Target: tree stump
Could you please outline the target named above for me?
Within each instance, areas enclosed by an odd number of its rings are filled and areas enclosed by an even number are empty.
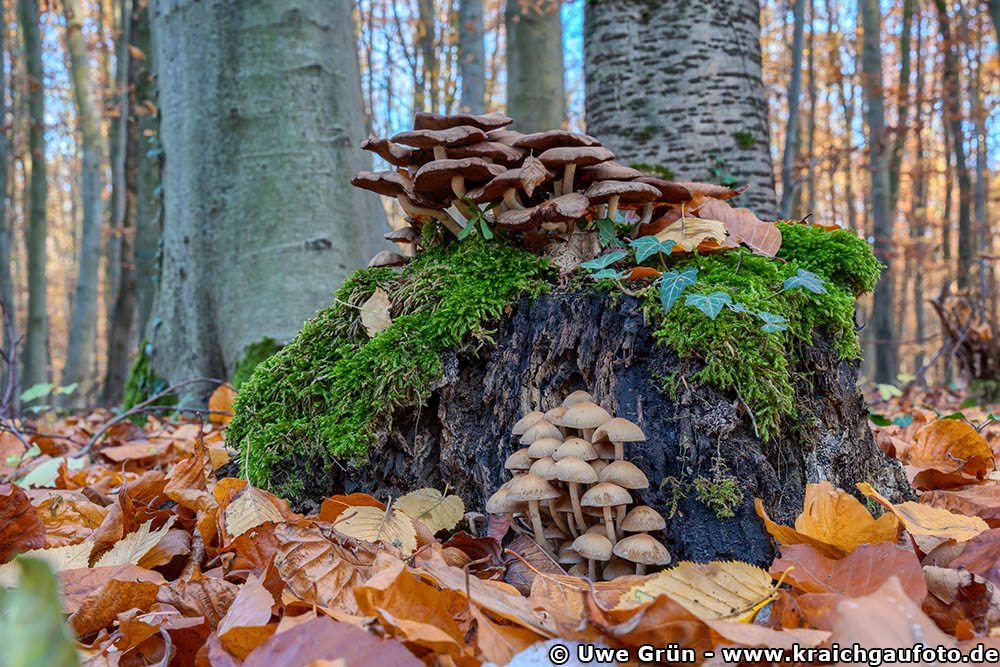
[[[801,510],[805,484],[825,479],[853,493],[857,482],[867,481],[892,498],[906,495],[908,487],[900,465],[881,453],[868,429],[866,404],[856,385],[857,364],[839,359],[835,342],[817,331],[816,343],[804,351],[794,371],[800,414],[798,420],[787,420],[779,435],[768,440],[758,437],[752,417],[736,398],[689,379],[700,367],[697,359],[682,359],[669,347],[656,344],[635,297],[572,290],[519,299],[499,323],[492,344],[476,351],[444,352],[444,373],[422,406],[396,410],[390,429],[379,429],[367,463],[358,468],[338,467],[307,482],[305,493],[294,502],[301,509],[313,509],[329,493],[363,491],[385,499],[425,486],[448,489],[464,498],[468,510],[482,510],[486,499],[509,476],[502,466],[506,457],[520,446],[509,433],[517,418],[532,410],[554,408],[572,391],[585,388],[609,412],[639,424],[648,441],[629,446],[628,457],[650,478],[650,488],[632,495],[668,517],[666,530],[659,537],[677,560],[739,559],[760,564],[770,563],[775,549],[754,510],[754,498],[760,498],[773,519],[790,524]]]

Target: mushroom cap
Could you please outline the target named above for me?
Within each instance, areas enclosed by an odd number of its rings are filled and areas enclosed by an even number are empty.
[[[418,193],[425,194],[447,194],[452,192],[451,182],[453,177],[459,176],[468,181],[475,183],[488,181],[504,171],[501,165],[491,164],[479,157],[467,157],[467,158],[435,160],[424,165],[416,172],[413,181],[413,190]]]
[[[608,464],[601,472],[599,476],[599,481],[612,483],[627,489],[645,489],[649,487],[649,482],[647,476],[636,466],[632,463],[624,460],[619,460]]]
[[[610,461],[614,460],[616,456],[614,445],[609,440],[599,440],[595,438],[594,446],[598,454],[598,458],[603,460]]]
[[[538,475],[549,481],[556,479],[556,471],[555,469],[556,463],[550,456],[538,459],[531,464],[529,471],[530,474]]]
[[[516,422],[512,430],[512,435],[521,435],[524,433],[539,420],[543,419],[544,415],[541,411],[532,411],[523,416],[521,419]]]
[[[613,557],[602,570],[602,575],[605,581],[610,581],[623,576],[631,576],[635,574],[635,569],[634,565],[619,557]]]
[[[657,188],[659,194],[658,201],[669,203],[682,203],[688,201],[693,198],[693,193],[681,184],[652,177],[642,176],[635,181]]]
[[[614,554],[634,563],[641,563],[647,565],[667,565],[671,559],[669,552],[664,545],[647,534],[640,533],[625,538],[617,542],[612,549]]]
[[[623,531],[632,532],[646,532],[666,529],[666,522],[663,516],[655,510],[649,506],[641,505],[633,508],[627,513],[622,522],[621,527]]]
[[[586,401],[587,402],[594,402],[593,396],[584,390],[576,390],[569,394],[563,401],[561,405],[564,407],[569,407],[577,403]]]
[[[559,497],[561,492],[541,476],[532,474],[527,474],[517,477],[508,489],[508,499],[514,501],[536,501]]]
[[[570,513],[574,511],[571,498],[568,494],[565,494],[555,501],[555,511],[562,513]]]
[[[385,239],[396,243],[415,244],[421,240],[421,234],[413,227],[408,225],[384,234]]]
[[[554,179],[555,175],[538,162],[541,168],[529,167],[521,167],[510,169],[499,174],[486,184],[477,188],[468,191],[468,197],[477,204],[498,199],[503,196],[506,191],[512,189],[524,190],[530,197],[537,186]]]
[[[382,250],[375,255],[368,263],[368,268],[385,267],[396,267],[404,265],[409,262],[409,258],[389,250]]]
[[[588,559],[604,561],[610,560],[613,552],[613,545],[607,537],[599,533],[586,533],[576,538],[572,543],[571,548],[583,557]]]
[[[541,152],[556,147],[587,147],[600,146],[600,142],[595,138],[589,135],[560,130],[550,130],[524,135],[514,143],[515,147],[527,149],[536,152]]]
[[[601,407],[592,402],[586,401],[582,401],[572,405],[562,417],[563,426],[576,429],[588,429],[595,428],[612,419],[611,415]]]
[[[571,565],[577,563],[584,562],[585,560],[581,555],[572,548],[572,543],[567,543],[560,548],[557,558],[557,562],[563,565]]]
[[[599,458],[593,460],[589,462],[591,466],[594,470],[597,475],[600,476],[600,473],[609,465],[609,461],[604,459],[605,458],[600,458],[600,451],[599,454]],[[613,459],[613,455],[611,458]]]
[[[351,180],[351,185],[380,195],[393,197],[409,193],[411,186],[409,179],[396,171],[380,171],[376,172],[363,170],[356,173]]]
[[[560,426],[561,418],[568,408],[562,406],[558,406],[549,410],[545,413],[545,419],[556,426]]]
[[[509,500],[508,495],[509,489],[502,487],[487,500],[485,507],[486,511],[491,514],[504,514],[524,511],[524,504]]]
[[[584,439],[575,437],[571,437],[562,442],[559,448],[551,455],[556,462],[568,457],[573,457],[581,459],[585,461],[590,461],[597,458],[597,453],[592,444]]]
[[[632,498],[628,491],[622,487],[611,483],[600,483],[587,490],[580,501],[582,506],[597,507],[611,507],[632,504]]]
[[[499,129],[487,131],[487,141],[501,143],[513,147],[518,140],[525,136],[524,134],[506,127]]]
[[[701,194],[707,197],[719,199],[728,199],[740,194],[749,188],[749,184],[736,188],[714,184],[694,182],[677,182],[676,185],[683,187],[691,193],[692,197],[697,194]]]
[[[554,523],[544,526],[544,538],[551,540],[563,540],[568,536]]]
[[[609,161],[581,168],[576,173],[575,184],[584,185],[598,181],[612,180],[617,181],[628,181],[642,177],[642,172],[614,161]]]
[[[594,440],[601,440],[605,439],[615,442],[628,442],[645,441],[646,437],[640,428],[635,424],[624,418],[617,417],[608,420],[597,427],[593,435]]]
[[[558,428],[543,419],[536,421],[527,431],[521,435],[520,443],[526,445],[530,445],[536,440],[543,437],[561,438],[562,434]]]
[[[635,181],[604,180],[592,183],[584,193],[592,203],[603,203],[609,201],[613,196],[618,196],[620,204],[642,204],[654,201],[659,197],[659,190],[650,185]]]
[[[470,126],[458,126],[439,130],[413,130],[400,133],[392,137],[391,141],[409,146],[428,149],[437,146],[457,146],[481,142],[486,140],[485,132],[478,128]]]
[[[500,112],[494,112],[483,114],[460,113],[447,115],[431,112],[417,112],[414,118],[414,130],[442,130],[459,126],[471,126],[486,131],[499,129],[511,124],[514,120]]]
[[[504,465],[505,469],[513,471],[525,471],[529,469],[532,462],[529,457],[527,448],[523,448],[514,452],[506,458]]]
[[[526,150],[512,147],[500,142],[486,141],[457,147],[449,149],[449,155],[456,157],[476,157],[493,160],[502,165],[510,167],[518,166],[527,154]]]
[[[589,572],[587,562],[582,562],[571,565],[567,572],[568,575],[580,578],[586,578]]]
[[[528,454],[531,459],[540,459],[552,456],[562,443],[562,440],[558,438],[545,436],[537,439],[532,442],[528,449]]]
[[[534,207],[521,210],[511,210],[505,211],[496,217],[496,224],[507,228],[516,230],[533,229],[544,223],[573,222],[584,216],[590,204],[588,199],[584,195],[577,193],[570,193],[544,202]]]
[[[587,484],[592,484],[598,481],[597,476],[592,467],[584,460],[574,457],[566,457],[553,464],[555,477],[560,481]]]
[[[613,152],[602,146],[560,146],[545,150],[538,157],[546,167],[562,167],[573,163],[579,167],[593,165],[610,160],[615,157]]]
[[[372,131],[368,138],[362,142],[360,147],[364,150],[374,152],[391,165],[407,167],[421,164],[433,158],[429,151],[405,147],[394,144],[389,139],[377,137]]]

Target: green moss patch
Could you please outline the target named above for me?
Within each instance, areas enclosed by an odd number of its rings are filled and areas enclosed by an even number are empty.
[[[682,271],[689,267],[698,267],[697,283],[686,290],[685,294],[708,294],[722,290],[754,312],[737,312],[726,308],[713,320],[694,307],[683,305],[683,298],[676,303],[668,314],[664,314],[656,288],[646,289],[644,308],[656,327],[654,335],[658,342],[672,347],[680,356],[699,358],[706,365],[694,375],[695,380],[735,394],[754,415],[756,428],[764,438],[777,433],[782,417],[794,414],[795,404],[792,370],[804,347],[813,343],[814,334],[822,330],[833,339],[842,358],[856,358],[861,354],[853,319],[856,296],[873,288],[881,269],[866,242],[846,230],[831,232],[801,224],[782,224],[783,244],[777,260],[742,251],[684,255],[672,268]],[[801,289],[782,290],[783,280],[795,276],[800,267],[824,278],[827,293],[817,294]],[[781,316],[789,322],[786,330],[767,333],[761,329],[762,320],[752,313],[762,311]]]
[[[250,378],[257,365],[261,362],[279,351],[281,347],[273,338],[267,337],[247,347],[243,358],[235,367],[231,380],[234,389],[239,390],[243,383]]]
[[[133,364],[126,382],[123,395],[123,409],[127,410],[145,401],[154,395],[166,389],[169,385],[167,381],[155,374],[151,362],[152,345],[144,338],[139,345],[139,352]],[[154,405],[176,405],[178,398],[174,395],[167,395],[156,401]],[[146,415],[141,414],[133,417],[132,421],[139,424],[145,423]]]
[[[486,242],[475,236],[445,248],[428,248],[399,273],[387,268],[357,271],[337,292],[334,304],[309,321],[291,343],[260,363],[238,393],[234,405],[236,416],[228,427],[227,438],[247,455],[250,482],[292,497],[302,490],[302,479],[328,469],[336,458],[363,459],[374,440],[374,429],[390,417],[396,406],[418,403],[425,398],[430,384],[442,375],[441,353],[447,349],[490,341],[487,326],[523,293],[537,295],[548,287],[548,261],[498,241]],[[360,323],[360,308],[378,287],[386,291],[392,304],[392,325],[371,339]]]

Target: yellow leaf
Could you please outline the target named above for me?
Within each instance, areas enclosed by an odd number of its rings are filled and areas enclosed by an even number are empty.
[[[343,513],[346,519],[335,524],[336,530],[346,535],[372,543],[380,542],[394,547],[405,555],[411,554],[417,546],[415,529],[408,515],[394,512],[390,509],[384,510],[374,507],[364,507],[360,506],[351,508]]]
[[[886,498],[873,489],[868,483],[857,483],[857,487],[862,494],[875,500],[900,520],[907,531],[914,535],[925,535],[945,539],[951,539],[957,542],[965,542],[990,528],[981,517],[960,515],[944,509],[909,501],[894,505]]]
[[[278,509],[263,493],[254,487],[248,486],[244,492],[226,507],[225,514],[226,530],[233,539],[249,530],[258,526],[268,521],[279,522],[283,521],[283,517]]]
[[[387,293],[381,288],[376,288],[373,294],[361,307],[361,321],[369,336],[373,337],[390,326],[392,322],[389,313],[391,306]]]
[[[159,530],[151,531],[152,519],[144,523],[135,531],[116,543],[111,550],[102,555],[94,565],[96,567],[135,564],[161,540],[169,531],[176,517],[172,515]]]
[[[462,499],[456,495],[444,496],[440,491],[430,488],[422,488],[400,497],[394,504],[394,508],[425,524],[433,534],[439,531],[452,529],[464,518],[465,508]]]
[[[707,563],[685,561],[672,568],[661,572],[648,578],[644,583],[638,584],[622,595],[616,608],[627,609],[640,606],[653,600],[660,595],[666,595],[701,619],[751,620],[758,609],[772,599],[774,592],[770,574],[765,570],[743,562],[733,561],[714,561]]]
[[[209,416],[210,420],[214,423],[221,424],[227,424],[233,419],[233,407],[232,403],[235,392],[231,384],[225,383],[216,388],[209,399],[208,408],[213,411]]]
[[[726,240],[727,234],[725,223],[717,220],[689,217],[685,217],[666,227],[655,235],[659,241],[672,241],[685,250],[691,251],[697,248],[699,244],[707,239],[711,238],[721,242]]]
[[[90,556],[94,546],[94,542],[88,541],[80,543],[45,549],[36,549],[23,552],[19,555],[37,558],[46,562],[56,574],[63,570],[88,567]],[[13,587],[17,585],[19,574],[19,566],[12,561],[0,566],[0,587]]]

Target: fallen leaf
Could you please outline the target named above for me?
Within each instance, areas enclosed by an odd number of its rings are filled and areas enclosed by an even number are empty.
[[[507,550],[519,554],[528,564],[513,556],[507,556],[508,562],[504,576],[504,581],[514,586],[520,593],[527,595],[532,591],[533,581],[537,578],[536,573],[561,575],[565,574],[562,568],[532,539],[526,535],[520,535],[507,546]]]
[[[137,565],[147,569],[152,569],[169,563],[175,556],[189,554],[191,551],[192,535],[185,530],[176,528],[170,530],[148,551],[138,560]]]
[[[80,601],[77,609],[68,617],[68,622],[78,636],[83,636],[110,625],[121,612],[135,608],[145,611],[156,601],[159,585],[149,581],[123,580],[114,578],[109,580]]]
[[[862,494],[872,498],[900,519],[907,531],[916,535],[925,535],[943,539],[952,539],[958,542],[964,542],[989,529],[988,525],[980,518],[963,516],[941,509],[908,501],[894,505],[878,493],[868,483],[858,483],[857,485]]]
[[[53,495],[35,505],[37,513],[45,527],[45,544],[48,548],[79,543],[91,536],[101,524],[108,513],[108,509],[90,501],[70,499]]]
[[[932,618],[939,628],[954,635],[959,622],[966,621],[976,633],[985,634],[1000,621],[1000,593],[993,584],[977,574],[963,570],[930,566],[924,568],[928,594],[922,605],[922,610]]]
[[[1000,529],[990,529],[979,534],[967,542],[959,555],[950,562],[950,567],[963,568],[984,578],[1000,586]]]
[[[477,625],[475,639],[479,657],[497,665],[506,665],[519,653],[537,642],[544,641],[544,637],[527,628],[521,626],[497,622],[492,619],[474,603],[470,602],[469,609]]]
[[[156,596],[158,602],[171,605],[186,616],[204,616],[214,630],[217,626],[235,599],[239,589],[234,583],[211,577],[203,577],[189,581],[174,581],[161,587]]]
[[[334,523],[343,511],[350,507],[363,506],[376,507],[383,510],[385,509],[385,505],[368,494],[360,493],[354,493],[347,495],[337,495],[326,498],[321,505],[319,519],[325,522]]]
[[[139,560],[156,545],[169,531],[176,518],[172,515],[162,527],[155,531],[151,530],[152,520],[143,523],[137,530],[118,542],[107,552],[100,557],[95,564],[96,567],[130,564],[138,564]]]
[[[332,656],[342,659],[346,665],[389,665],[403,667],[424,667],[424,663],[417,659],[400,643],[377,638],[372,634],[352,625],[321,616],[271,637],[249,655],[243,663],[243,667],[274,667],[278,665],[306,665],[315,660],[324,660]]]
[[[692,217],[685,217],[661,230],[655,236],[660,242],[673,241],[677,247],[687,251],[692,251],[707,239],[713,239],[720,242],[725,241],[727,234],[725,225],[722,221]]]
[[[936,420],[922,428],[916,434],[908,455],[908,463],[921,469],[932,469],[947,473],[959,472],[976,479],[983,479],[988,472],[994,469],[995,465],[993,452],[983,436],[966,422],[952,419]]]
[[[230,538],[234,538],[268,521],[280,522],[285,519],[280,511],[263,492],[252,486],[247,486],[238,496],[227,505],[223,511],[225,518],[226,531]]]
[[[360,308],[361,321],[368,335],[373,338],[393,324],[390,315],[391,303],[385,290],[377,286],[373,293]]]
[[[164,492],[169,498],[186,507],[193,510],[207,510],[214,507],[217,503],[209,490],[209,478],[212,472],[212,464],[207,455],[206,447],[203,443],[199,443],[191,457],[182,460],[173,467],[167,475]]]
[[[101,589],[111,581],[149,583],[154,586],[154,590],[166,582],[160,573],[144,569],[134,565],[121,565],[123,566],[67,568],[57,573],[62,584],[65,612],[72,614],[82,607],[88,598],[95,595],[99,598]]]
[[[222,383],[214,390],[209,399],[208,408],[212,411],[209,415],[210,421],[216,424],[228,424],[233,418],[233,399],[235,395],[235,391],[232,385],[228,383]]]
[[[22,553],[22,556],[35,558],[46,562],[53,571],[57,573],[63,570],[88,567],[93,543],[81,543],[72,545],[27,551]],[[17,577],[20,569],[14,561],[0,566],[0,587],[5,586],[12,587],[17,585]]]
[[[698,212],[701,217],[723,221],[729,236],[725,243],[735,247],[741,242],[758,254],[770,257],[775,257],[782,243],[782,235],[776,223],[761,221],[749,208],[733,208],[726,202],[716,199],[711,199],[702,206]]]
[[[956,647],[956,642],[937,627],[908,596],[896,577],[890,577],[878,590],[868,596],[843,599],[838,604],[833,620],[833,633],[829,641],[850,647],[856,643],[869,650],[877,648],[910,648],[914,645]]]
[[[944,491],[938,490],[932,490],[921,495],[920,503],[968,516],[977,516],[984,520],[991,528],[1000,528],[1000,485],[994,484],[984,484],[965,489]]]
[[[18,486],[11,484],[0,484],[0,564],[10,560],[19,552],[42,548],[46,545],[44,524],[22,489]]]
[[[383,510],[373,507],[354,507],[348,514],[347,518],[343,518],[336,523],[336,530],[346,535],[375,544],[379,542],[395,548],[405,555],[411,554],[417,547],[416,533],[408,516],[389,509]]]
[[[440,491],[430,488],[422,488],[406,494],[396,500],[393,507],[426,525],[433,534],[443,530],[451,530],[464,518],[465,510],[464,501],[457,495],[444,496]]]

